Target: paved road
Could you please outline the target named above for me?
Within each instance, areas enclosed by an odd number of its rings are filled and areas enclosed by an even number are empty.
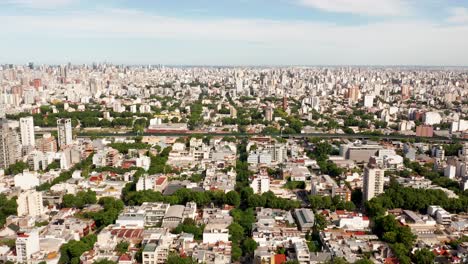
[[[363,134],[341,134],[319,133],[290,134],[283,134],[245,133],[221,133],[203,132],[192,131],[185,133],[176,133],[172,132],[168,133],[161,133],[157,132],[147,133],[147,132],[139,134],[133,132],[117,133],[99,133],[93,132],[89,133],[83,132],[78,132],[77,137],[87,137],[91,136],[104,137],[117,137],[146,136],[187,136],[191,135],[212,136],[223,136],[240,137],[263,136],[273,136],[287,138],[300,138],[311,137],[334,138],[363,139],[375,139],[396,140],[411,139],[429,142],[451,143],[455,141],[464,142],[468,142],[468,139],[454,139],[443,137],[435,137],[429,138],[412,136],[398,135],[378,135],[380,136]]]

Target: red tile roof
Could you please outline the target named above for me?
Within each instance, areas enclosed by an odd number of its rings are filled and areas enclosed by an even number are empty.
[[[124,254],[120,256],[119,261],[131,261],[132,259],[128,254]]]
[[[281,264],[286,262],[286,258],[285,254],[276,254],[274,258],[275,262],[273,263],[277,264]]]
[[[120,229],[115,229],[110,232],[112,233],[110,234],[115,235],[120,238],[126,238],[130,239],[135,238],[140,238],[143,232],[143,229],[127,229],[124,228]]]
[[[156,181],[156,185],[160,185],[164,183],[165,182],[167,178],[163,176],[159,177]]]
[[[386,258],[384,263],[387,264],[399,264],[399,262],[397,258]]]

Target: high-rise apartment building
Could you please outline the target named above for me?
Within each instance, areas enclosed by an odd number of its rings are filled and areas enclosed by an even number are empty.
[[[5,168],[16,162],[20,159],[21,153],[21,146],[19,140],[19,135],[15,129],[10,127],[6,119],[2,119],[0,122],[0,168]]]
[[[59,147],[62,148],[65,146],[73,144],[72,143],[72,139],[73,141],[72,134],[72,130],[71,119],[58,119],[57,122],[58,135],[58,139]]]
[[[411,94],[410,93],[410,87],[407,85],[403,85],[401,88],[401,95],[403,100],[409,99]]]
[[[419,137],[433,137],[434,132],[433,131],[433,127],[429,125],[421,125],[416,127],[416,136]]]
[[[273,115],[274,111],[272,107],[271,106],[267,106],[265,109],[265,120],[268,121],[272,121],[273,119]]]
[[[55,137],[53,136],[49,133],[45,133],[42,138],[37,139],[36,142],[36,149],[42,152],[56,152],[57,150],[57,143]]]
[[[21,142],[23,147],[28,147],[26,146],[34,147],[35,145],[34,125],[33,116],[29,116],[27,117],[20,118],[20,124]]]
[[[16,240],[16,249],[17,263],[30,263],[33,254],[40,251],[39,242],[39,235],[37,229],[33,229],[31,230],[18,232]]]
[[[350,103],[356,103],[359,99],[360,94],[360,90],[358,86],[354,86],[349,88],[348,87],[347,94],[347,98],[348,98]]]
[[[384,172],[385,170],[375,167],[371,166],[373,165],[369,165],[364,168],[363,190],[363,199],[364,201],[368,201],[372,199],[374,197],[384,192]]]
[[[43,210],[42,193],[37,191],[33,189],[20,193],[18,197],[17,202],[17,212],[18,216],[28,216],[37,217],[43,215]]]

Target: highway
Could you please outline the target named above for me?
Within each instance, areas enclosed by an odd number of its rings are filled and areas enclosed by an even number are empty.
[[[119,133],[86,133],[80,132],[76,133],[78,138],[89,137],[123,137],[146,136],[188,136],[192,135],[209,136],[218,136],[241,137],[263,136],[267,136],[287,138],[305,138],[309,137],[334,138],[359,139],[382,140],[407,140],[412,139],[416,141],[425,142],[451,143],[458,142],[468,142],[468,139],[439,137],[422,137],[399,135],[379,135],[357,134],[341,134],[319,133],[288,134],[270,133],[272,134],[258,133],[219,133],[195,131],[191,131],[186,133],[178,133],[174,132],[164,133],[155,132],[147,133],[148,132],[140,133],[129,132]]]

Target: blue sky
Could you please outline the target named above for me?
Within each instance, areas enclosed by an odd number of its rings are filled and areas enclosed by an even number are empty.
[[[242,65],[439,65],[468,66],[468,0],[243,0],[31,0],[0,0],[0,63],[14,63],[23,64],[28,62],[56,64],[70,62],[75,63],[108,62],[124,64]]]

